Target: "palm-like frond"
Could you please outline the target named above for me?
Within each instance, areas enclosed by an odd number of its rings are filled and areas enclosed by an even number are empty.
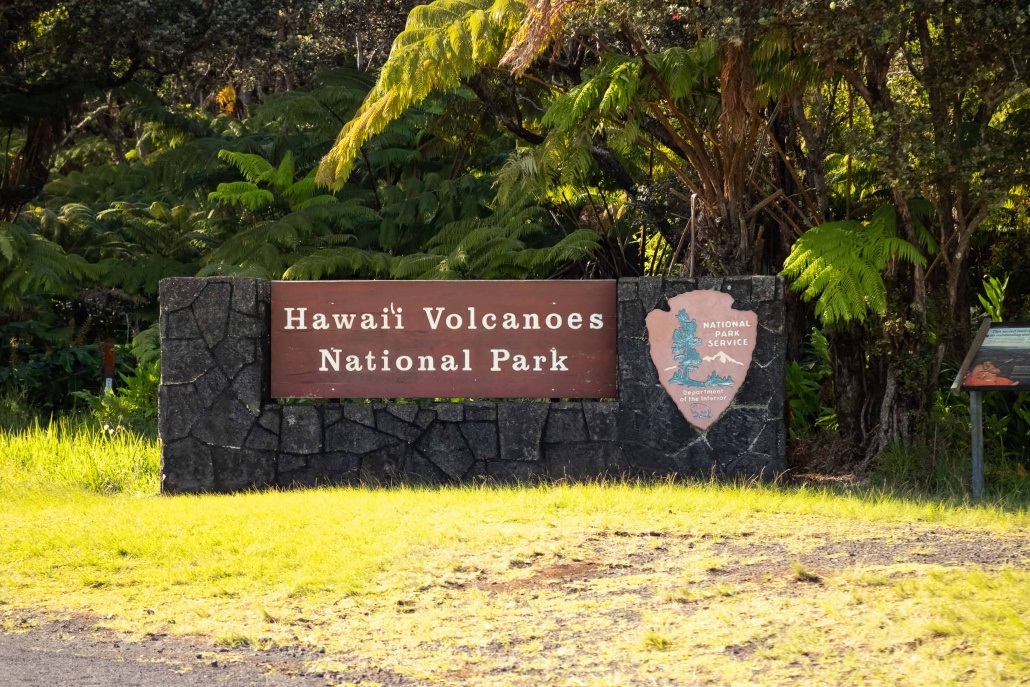
[[[880,208],[867,223],[855,221],[840,221],[823,224],[807,231],[797,240],[784,264],[782,274],[793,281],[792,287],[806,301],[816,301],[815,313],[826,326],[843,325],[853,322],[864,322],[869,315],[884,316],[887,308],[887,291],[882,275],[891,261],[898,260],[917,265],[925,265],[926,259],[916,246],[896,236],[897,219],[894,207],[888,205]]]

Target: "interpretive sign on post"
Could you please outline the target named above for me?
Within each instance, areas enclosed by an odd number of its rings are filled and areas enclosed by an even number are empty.
[[[616,395],[616,281],[542,281],[448,282],[326,281],[322,282],[273,282],[271,286],[271,393],[272,397],[361,398],[450,398],[610,398]]]
[[[980,331],[967,357],[956,383],[964,390],[992,390],[1008,388],[1015,391],[1030,389],[1030,324],[1012,323],[993,323],[987,321]]]
[[[952,385],[952,392],[968,391],[970,395],[970,405],[972,457],[972,476],[971,489],[974,496],[982,495],[984,483],[983,456],[983,416],[982,395],[983,391],[1018,391],[1030,389],[1030,323],[994,323],[989,319],[984,321]]]

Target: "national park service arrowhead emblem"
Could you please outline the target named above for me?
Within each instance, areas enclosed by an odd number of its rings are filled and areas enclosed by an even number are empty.
[[[757,336],[757,316],[755,312],[732,309],[733,295],[711,290],[703,290],[684,293],[668,300],[670,311],[652,310],[646,317],[651,358],[658,372],[660,381],[689,423],[703,430],[715,422],[730,405],[744,381],[750,366]]]

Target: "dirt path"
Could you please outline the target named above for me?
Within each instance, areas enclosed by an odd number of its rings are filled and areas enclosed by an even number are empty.
[[[34,618],[21,618],[24,630],[0,631],[0,687],[215,687],[321,687],[348,682],[403,686],[421,684],[408,678],[373,668],[347,673],[311,671],[310,664],[320,658],[319,652],[285,647],[266,651],[228,649],[198,640],[158,636],[132,642],[117,633],[96,629],[90,619],[78,617],[57,621]]]
[[[733,632],[725,631],[726,648],[717,656],[753,661],[756,669],[766,669],[770,663],[755,658],[755,646],[770,652],[779,650],[775,639],[754,640],[756,626],[766,624],[768,638],[792,629],[762,609],[788,607],[800,612],[840,599],[840,575],[869,570],[889,580],[923,575],[927,569],[1030,569],[1030,539],[930,526],[855,526],[844,533],[739,531],[732,534],[686,534],[658,531],[592,531],[574,549],[583,558],[558,560],[539,552],[512,558],[503,570],[466,566],[435,583],[367,606],[377,627],[371,633],[347,621],[345,610],[326,617],[334,638],[347,637],[343,653],[324,654],[318,647],[226,648],[202,637],[157,634],[140,640],[96,627],[98,617],[78,614],[59,619],[0,605],[0,687],[123,687],[139,685],[159,687],[318,687],[347,684],[405,687],[424,683],[400,673],[407,667],[434,665],[443,684],[535,684],[561,682],[570,677],[603,679],[629,670],[629,684],[663,684],[660,679],[644,681],[636,671],[647,657],[628,658],[609,649],[628,637],[643,636],[655,617],[664,618],[669,635],[684,643],[724,612],[741,614],[740,642]],[[407,638],[427,636],[427,625],[403,620],[424,614],[449,628],[450,641],[407,642]],[[489,616],[495,640],[486,645],[474,641]],[[869,592],[865,603],[893,604],[892,597]],[[547,661],[551,654],[565,656],[561,669]],[[832,661],[832,650],[812,661]],[[830,673],[829,681],[843,680],[844,673]],[[675,675],[676,663],[671,663],[665,677]],[[709,677],[719,682],[718,665]],[[377,661],[399,672],[377,668]],[[406,660],[390,662],[402,651]],[[446,673],[448,661],[459,667]],[[896,651],[916,651],[918,644]]]

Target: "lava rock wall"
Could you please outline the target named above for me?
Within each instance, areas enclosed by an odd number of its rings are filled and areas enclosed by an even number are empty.
[[[230,492],[251,488],[309,486],[322,484],[415,482],[437,484],[479,481],[523,482],[568,478],[683,476],[712,474],[771,477],[785,469],[783,284],[777,277],[706,278],[688,280],[653,277],[620,280],[618,288],[618,400],[603,401],[551,402],[387,403],[354,401],[283,405],[269,398],[269,334],[270,282],[257,278],[167,278],[160,284],[162,375],[159,397],[159,431],[162,442],[162,490],[166,493]],[[688,424],[661,385],[649,355],[644,315],[654,308],[667,309],[667,299],[694,288],[720,290],[734,295],[734,307],[757,312],[759,332],[751,368],[730,409],[705,432]]]

